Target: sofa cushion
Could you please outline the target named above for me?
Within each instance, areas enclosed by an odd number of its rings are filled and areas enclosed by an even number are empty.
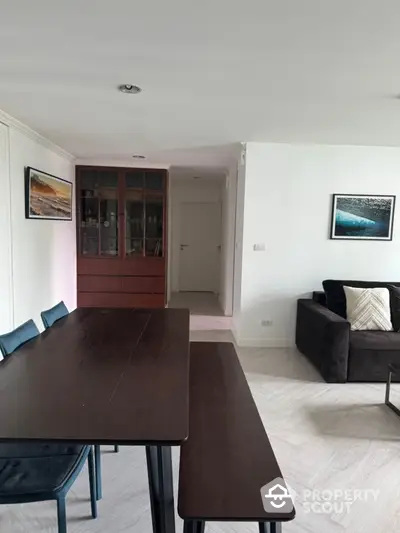
[[[382,351],[399,350],[399,358],[400,356],[400,334],[392,331],[352,331],[350,334],[350,338],[349,342],[350,346],[350,352],[355,349],[358,350],[377,350]]]
[[[72,444],[52,442],[0,442],[0,459],[9,458],[25,458],[46,457],[50,457],[58,455],[76,455],[80,454],[84,446],[79,444]]]
[[[83,446],[79,455],[58,455],[50,457],[42,457],[0,458],[0,497],[6,497],[10,498],[23,495],[54,492],[60,489],[69,477],[81,458],[85,448]]]
[[[387,378],[389,363],[396,363],[400,365],[400,334],[396,332],[376,331],[350,331],[348,369],[348,381],[377,382],[384,382]],[[400,375],[396,375],[393,381],[400,381]]]
[[[400,304],[393,295],[392,287],[400,287],[400,282],[389,282],[367,281],[341,280],[335,280],[329,279],[322,282],[323,287],[326,295],[326,301],[328,309],[329,309],[343,318],[347,318],[346,303],[346,298],[343,287],[346,286],[360,288],[373,288],[384,287],[389,289],[390,293],[391,316],[393,326],[395,330],[400,329]],[[398,323],[399,328],[395,327]]]

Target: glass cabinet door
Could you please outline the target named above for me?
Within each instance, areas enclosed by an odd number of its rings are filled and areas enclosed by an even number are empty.
[[[146,222],[145,227],[146,231],[145,240],[145,256],[162,257],[163,255],[163,209],[164,199],[162,195],[153,193],[146,191],[146,206],[145,210],[146,214]]]
[[[133,170],[125,174],[125,252],[126,256],[135,256],[144,254],[144,229],[145,225],[144,212],[144,171],[140,170]]]
[[[165,171],[155,170],[147,170],[145,176],[145,187],[146,191],[145,202],[145,255],[148,257],[163,257],[163,237],[164,215],[164,199]]]
[[[79,223],[80,233],[80,251],[82,255],[113,257],[118,255],[118,172],[115,171],[86,169],[81,171],[80,180],[80,187],[79,191],[80,197],[80,219]]]

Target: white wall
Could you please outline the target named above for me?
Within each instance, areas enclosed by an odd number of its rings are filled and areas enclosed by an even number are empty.
[[[400,148],[268,144],[250,143],[247,146],[244,203],[243,241],[240,312],[236,326],[238,342],[245,345],[285,346],[294,344],[296,299],[321,288],[322,280],[328,278],[378,280],[400,280],[400,206],[396,207],[393,242],[361,241],[329,241],[332,193],[395,194],[400,200]],[[266,252],[254,252],[252,246],[257,243],[266,243]],[[274,323],[267,328],[261,325],[261,320],[270,320]]]
[[[235,225],[234,275],[233,292],[233,330],[236,340],[239,341],[239,336],[241,313],[242,271],[243,249],[243,236],[244,214],[245,192],[245,178],[246,166],[245,162],[246,154],[246,146],[243,146],[241,155],[239,159],[237,170],[237,175]]]
[[[1,245],[0,264],[0,332],[10,331],[13,325],[13,310],[11,254],[11,231],[10,208],[9,162],[8,158],[9,150],[8,127],[0,122],[0,221],[0,241]]]
[[[223,181],[219,179],[215,178],[195,180],[188,178],[174,178],[172,174],[170,177],[170,228],[171,232],[169,245],[170,263],[170,276],[171,292],[179,291],[179,269],[181,218],[181,207],[182,203],[191,202],[221,202],[222,194]]]
[[[10,208],[11,244],[12,292],[13,314],[12,324],[0,323],[0,334],[31,318],[41,327],[40,312],[63,299],[70,310],[76,308],[76,249],[75,218],[71,221],[25,220],[24,170],[26,166],[31,166],[70,181],[74,181],[74,166],[71,158],[48,146],[32,132],[28,135],[10,124],[9,131],[9,175],[5,181],[9,181],[11,195],[5,212]],[[4,204],[4,198],[0,201]],[[3,284],[1,288],[3,295]]]
[[[219,300],[225,315],[232,316],[233,312],[233,289],[234,267],[235,237],[236,207],[238,165],[236,160],[228,170],[225,185],[222,191],[222,239],[221,258],[220,289]]]

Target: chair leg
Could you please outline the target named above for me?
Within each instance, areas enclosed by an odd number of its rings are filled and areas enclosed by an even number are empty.
[[[119,447],[120,446],[116,445],[114,447],[114,452],[117,453],[119,452]]]
[[[259,527],[259,533],[269,533],[270,531],[269,524],[265,522],[260,522],[258,523]]]
[[[100,445],[95,445],[94,448],[95,465],[96,485],[96,497],[99,501],[102,497],[102,493],[101,472],[101,464],[100,449]]]
[[[89,481],[90,488],[91,510],[92,518],[97,518],[97,487],[95,475],[95,468],[94,463],[93,448],[91,447],[88,457],[88,461]]]
[[[62,497],[58,499],[57,500],[57,513],[58,529],[58,533],[67,533],[66,512],[66,503],[65,496]]]

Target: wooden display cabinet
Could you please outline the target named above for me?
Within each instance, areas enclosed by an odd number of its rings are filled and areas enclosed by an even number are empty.
[[[168,175],[166,170],[100,167],[90,166],[76,166],[77,239],[77,269],[78,307],[164,307],[166,302],[166,219],[166,196]]]

